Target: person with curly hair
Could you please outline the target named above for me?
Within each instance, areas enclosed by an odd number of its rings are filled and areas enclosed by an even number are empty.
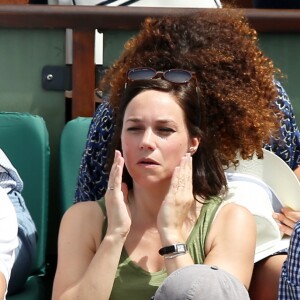
[[[214,264],[235,277],[248,288],[253,267],[252,220],[240,206],[236,218],[231,216],[222,221],[223,212],[231,209],[229,204],[224,205],[222,194],[226,189],[227,184],[224,180],[223,166],[238,165],[237,154],[246,159],[262,155],[262,145],[271,142],[270,134],[276,138],[280,136],[279,130],[281,114],[275,102],[278,92],[274,80],[277,70],[271,61],[258,49],[256,32],[250,28],[243,16],[227,9],[195,13],[191,16],[177,16],[146,20],[140,32],[128,41],[120,58],[111,66],[101,83],[101,89],[107,99],[101,104],[103,115],[101,142],[108,143],[115,137],[109,149],[98,149],[98,158],[106,172],[101,174],[108,177],[108,187],[103,181],[105,194],[101,200],[78,203],[70,208],[64,216],[60,228],[58,252],[58,262],[53,291],[53,299],[63,298],[67,299],[78,295],[103,299],[133,299],[149,298],[168,275],[192,264]],[[177,118],[175,123],[186,124],[193,150],[188,147],[193,162],[178,149],[166,152],[164,157],[177,160],[179,166],[169,176],[167,187],[158,178],[164,178],[164,172],[157,174],[151,179],[142,172],[138,172],[132,160],[134,156],[145,148],[144,142],[154,143],[147,148],[152,154],[158,143],[150,133],[149,142],[147,132],[155,132],[153,136],[166,135],[159,137],[159,141],[168,140],[175,130],[162,124],[153,127],[149,125],[160,112],[163,116],[169,112],[174,120],[174,103],[164,100],[163,95],[176,101],[185,118]],[[189,221],[186,217],[197,207],[203,212],[204,207],[210,207],[215,197],[220,200],[218,213],[212,212],[207,215],[210,225],[201,227],[204,231],[199,235],[205,243],[191,245],[190,230],[203,221],[201,214]],[[191,203],[184,210],[179,200],[177,215],[174,210],[174,197],[186,199],[191,189],[177,196],[177,188],[187,186],[192,177],[193,198],[202,200]],[[153,158],[143,157],[138,165],[146,169],[159,164]],[[110,237],[114,237],[120,225],[123,233],[116,243],[111,243]],[[91,182],[99,182],[99,173],[95,171],[94,177],[87,178]],[[226,235],[227,222],[233,223],[227,240]],[[188,111],[186,107],[192,100],[198,105]],[[115,155],[109,168],[105,168],[111,154]],[[196,95],[185,91],[191,84]],[[178,72],[188,74],[185,82],[181,75],[177,78]],[[189,123],[197,124],[198,130],[191,130]],[[176,219],[180,220],[176,231],[172,231]],[[241,224],[240,214],[245,213],[245,224]],[[162,246],[163,261],[156,251]],[[126,185],[121,185],[123,168]],[[217,228],[220,223],[225,231],[221,234]],[[143,196],[153,201],[143,203]],[[135,144],[130,137],[140,141]],[[157,279],[157,272],[164,275]],[[222,165],[222,173],[216,165]],[[171,230],[174,234],[173,239],[169,235]],[[94,146],[100,141],[93,140]],[[91,124],[90,134],[94,131]],[[231,241],[229,246],[224,240]],[[160,193],[156,198],[153,193]],[[133,114],[132,120],[127,116]],[[189,169],[194,170],[191,176]]]

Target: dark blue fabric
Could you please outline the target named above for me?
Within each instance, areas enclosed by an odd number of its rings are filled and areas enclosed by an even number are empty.
[[[286,92],[280,83],[277,81],[275,83],[278,90],[279,97],[276,99],[276,104],[279,109],[283,112],[283,117],[281,120],[281,137],[276,139],[272,138],[271,143],[264,146],[264,148],[273,152],[283,160],[287,163],[292,170],[296,169],[300,164],[300,134],[299,129],[297,125],[293,108],[289,98]]]
[[[82,157],[76,191],[75,198],[75,202],[91,200],[98,200],[103,197],[107,187],[108,175],[104,170],[108,154],[108,145],[111,140],[114,128],[113,113],[111,108],[108,102],[105,99],[98,107],[92,120],[89,130],[85,151]]]

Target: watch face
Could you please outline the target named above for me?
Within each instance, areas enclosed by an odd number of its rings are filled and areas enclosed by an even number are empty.
[[[185,246],[184,244],[178,244],[177,247],[177,252],[185,252],[186,251]]]

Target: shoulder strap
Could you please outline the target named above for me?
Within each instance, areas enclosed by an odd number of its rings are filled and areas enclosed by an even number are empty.
[[[102,211],[105,218],[104,217],[102,232],[102,239],[103,239],[106,233],[108,224],[107,221],[107,213],[105,204],[105,200],[104,197],[99,200],[97,200],[97,202],[99,205]]]

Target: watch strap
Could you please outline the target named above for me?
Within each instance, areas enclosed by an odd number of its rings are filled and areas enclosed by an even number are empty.
[[[187,245],[184,243],[178,243],[168,246],[164,247],[159,250],[159,254],[163,256],[165,255],[172,254],[183,254],[187,252]]]

